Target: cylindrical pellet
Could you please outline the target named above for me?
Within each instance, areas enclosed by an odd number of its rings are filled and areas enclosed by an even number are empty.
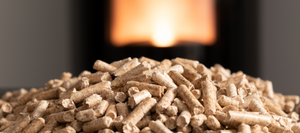
[[[150,129],[156,133],[171,133],[173,132],[169,130],[162,122],[157,120],[158,121],[151,121],[149,124]]]
[[[196,72],[195,68],[188,64],[186,64],[182,62],[177,59],[173,59],[171,60],[172,62],[173,67],[175,65],[181,65],[183,67],[187,67]]]
[[[177,57],[174,59],[182,63],[187,64],[193,67],[194,68],[196,68],[198,66],[199,62],[199,61],[188,59]]]
[[[128,116],[129,112],[127,103],[117,103],[116,106],[117,111],[118,115],[119,116],[123,116],[125,118]]]
[[[49,121],[48,119],[48,121],[43,128],[43,129],[40,130],[41,133],[45,133],[46,131],[50,131],[51,132],[53,128],[56,128],[54,127],[58,126],[58,124],[55,118],[53,117],[51,117]]]
[[[75,114],[74,110],[68,110],[70,111],[58,112],[60,113],[51,114],[56,120],[58,123],[64,123],[71,122],[75,120],[74,118],[76,117],[74,116]]]
[[[160,62],[146,57],[143,56],[139,58],[140,63],[141,62],[146,61],[147,62],[153,67],[159,64],[160,64]]]
[[[300,99],[298,95],[286,95],[285,94],[284,99],[287,103],[287,101],[292,101],[296,104],[298,104],[300,100],[298,99]]]
[[[237,133],[237,130],[233,129],[229,130],[218,130],[218,133]]]
[[[111,72],[117,69],[117,68],[107,63],[100,60],[97,60],[94,64],[93,69],[104,72]]]
[[[155,99],[153,98],[147,98],[141,102],[125,119],[123,122],[123,124],[126,124],[130,122],[135,125],[136,124],[141,120],[148,111],[150,111],[151,108],[157,103]]]
[[[48,107],[45,112],[44,116],[49,115],[54,113],[58,113],[62,111],[64,111],[64,107],[60,105],[55,105],[52,107]]]
[[[131,87],[137,87],[140,91],[144,90],[148,90],[149,92],[152,96],[156,96],[161,97],[162,95],[162,94],[166,88],[167,87],[163,86],[152,84],[142,82],[132,81],[128,81],[125,86],[124,88],[128,88],[124,93]]]
[[[295,107],[295,103],[292,101],[287,101],[285,105],[284,111],[287,113],[289,113],[293,111]],[[2,106],[3,106],[3,105],[2,104]]]
[[[1,110],[5,113],[11,113],[13,109],[13,108],[10,103],[5,103],[1,105]]]
[[[181,113],[181,112],[186,110],[189,111],[189,109],[185,103],[183,103],[183,101],[178,98],[176,98],[173,100],[173,104],[178,108],[178,112]]]
[[[76,133],[76,131],[73,127],[69,126],[66,127],[61,129],[53,132],[54,133]]]
[[[168,106],[170,106],[175,97],[176,97],[177,93],[177,88],[169,88],[162,98],[160,100],[156,105],[156,112],[158,113],[162,113],[166,110]]]
[[[295,132],[293,133],[300,133],[300,124],[296,124],[292,126],[291,130]]]
[[[113,75],[117,77],[118,76],[120,76],[132,69],[140,64],[140,63],[137,58],[135,58],[127,62],[123,65],[118,68],[112,72]]]
[[[147,70],[148,71],[146,71],[141,74],[134,76],[130,76],[125,79],[128,81],[135,81],[139,82],[152,83],[153,82],[152,79],[152,72]],[[125,81],[124,83],[126,83]]]
[[[47,108],[48,108],[49,102],[45,100],[41,100],[38,104],[34,110],[31,115],[33,119],[35,119],[39,117],[43,117],[45,113]]]
[[[101,96],[97,94],[94,94],[88,97],[83,101],[83,105],[87,106],[88,108],[92,108],[93,107],[102,101],[102,97]]]
[[[18,102],[22,105],[26,104],[28,102],[32,99],[33,95],[35,95],[35,94],[40,92],[44,90],[38,90],[34,88],[33,87],[30,91],[23,96],[18,98]],[[10,93],[5,93],[8,94]],[[2,98],[4,101],[3,97]],[[5,96],[4,94],[3,96]]]
[[[172,106],[168,106],[165,112],[166,114],[170,116],[174,116],[177,115],[178,111],[178,110],[177,106],[170,105]]]
[[[22,118],[14,122],[8,127],[4,130],[1,132],[6,133],[18,133],[20,132],[30,124],[30,119],[29,115],[25,114],[23,115],[26,115]]]
[[[215,116],[219,121],[221,123],[224,125],[231,127],[237,127],[241,124],[239,123],[229,121],[225,121],[227,118],[228,117],[226,113],[220,111],[216,111]]]
[[[272,120],[272,122],[268,127],[269,131],[272,133],[283,133],[285,129],[286,128],[281,126],[274,120]]]
[[[123,132],[126,133],[136,133],[140,132],[140,129],[135,125],[130,122],[126,124],[124,124],[123,128]]]
[[[165,126],[169,129],[171,130],[176,129],[177,125],[177,116],[171,116],[173,117],[169,117],[165,123]]]
[[[190,123],[191,115],[189,111],[182,111],[181,113],[177,118],[177,126],[183,127],[188,125]]]
[[[131,108],[133,108],[137,105],[143,100],[147,98],[151,98],[151,95],[148,90],[143,90],[135,94],[131,97],[128,98],[128,103],[130,107],[131,105]]]
[[[62,80],[66,80],[71,78],[72,76],[73,75],[69,72],[63,72],[61,75],[60,79]]]
[[[190,90],[195,89],[194,85],[188,80],[186,78],[176,71],[171,71],[168,73],[169,75],[178,86],[183,85],[181,84],[186,85],[189,89]]]
[[[297,122],[299,119],[299,114],[293,111],[294,112],[292,112],[288,114],[288,118],[291,118],[292,120],[292,122]]]
[[[90,84],[92,84],[105,81],[111,81],[112,79],[112,78],[108,72],[103,73],[98,72],[90,74],[85,74],[81,76],[88,78],[89,85]],[[79,90],[81,90],[80,88],[79,86]],[[80,82],[81,81],[77,82],[80,83]],[[75,87],[76,89],[76,84]]]
[[[193,89],[195,90],[191,90],[192,94],[194,95],[196,99],[199,99],[201,96],[201,91],[198,89]]]
[[[133,60],[131,59],[133,58],[129,57],[118,61],[115,61],[109,64],[117,68],[121,67],[123,65],[129,61]]]
[[[112,121],[111,117],[103,116],[105,117],[102,117],[98,119],[88,122],[83,125],[83,131],[86,132],[92,132],[107,128],[111,126],[112,125]]]
[[[261,129],[260,125],[255,124],[254,126],[251,126],[251,132],[254,133],[258,133],[262,132]]]
[[[269,114],[265,108],[264,109],[263,105],[260,104],[256,99],[252,99],[248,107],[250,110],[254,111],[259,112],[265,115]]]
[[[216,95],[217,91],[216,87],[211,83],[213,82],[209,80],[207,76],[203,82],[202,82],[204,86],[203,87],[203,102],[205,109],[205,114],[208,115],[213,115],[215,113],[216,109],[215,102],[217,102],[217,100]]]
[[[76,113],[76,120],[78,120],[82,122],[86,122],[91,121],[97,119],[96,114],[93,109],[88,109],[86,110],[80,111]]]
[[[204,122],[205,120],[206,122],[207,118],[204,114],[197,114],[199,115],[195,115],[191,117],[191,120],[190,125],[193,127],[197,127],[201,126]]]
[[[127,97],[125,93],[123,92],[116,92],[115,95],[115,100],[120,103],[125,101]]]
[[[229,83],[228,85],[227,83],[226,89],[227,95],[228,97],[232,97],[237,95],[237,89],[234,83]]]
[[[225,95],[226,97],[226,91],[227,93],[226,89],[222,88],[218,90],[217,93],[217,98],[222,95]]]
[[[150,70],[151,66],[150,64],[146,62],[142,62],[141,64],[137,66],[120,76],[115,78],[112,82],[111,86],[114,87],[120,87],[125,83],[131,79],[130,77],[138,75],[140,75],[143,71]]]
[[[263,126],[265,127],[261,127],[263,128],[261,129],[263,133],[269,133],[269,130],[267,126]]]
[[[188,126],[180,127],[178,126],[176,130],[178,131],[176,132],[189,133],[192,131],[192,127],[190,125],[186,125]]]
[[[223,109],[218,102],[215,103],[216,107],[216,111],[220,110],[218,111],[220,111],[224,110]]]
[[[203,88],[202,81],[204,81],[204,77],[201,78],[193,81],[191,83],[194,85],[195,89],[202,89]]]
[[[153,133],[149,127],[146,127],[144,128],[139,132],[142,133]]]
[[[66,109],[64,110],[69,110],[77,108],[76,107],[76,106],[72,100],[68,99],[63,99],[61,102],[62,106]]]
[[[171,66],[167,71],[167,72],[172,71],[176,71],[181,74],[185,71],[184,70],[182,66],[180,65],[173,65],[175,66]]]
[[[121,132],[123,132],[123,126],[122,122],[124,118],[123,116],[119,116],[117,117],[113,120],[113,124],[116,129]]]
[[[209,117],[208,115],[206,122],[205,120],[205,124],[208,125],[206,126],[215,131],[217,130],[220,130],[222,127],[221,123],[220,123],[216,117],[210,115]]]
[[[80,77],[76,77],[66,80],[65,79],[61,85],[61,87],[65,88],[67,90],[73,88],[74,88],[74,86],[78,83],[79,79],[83,78],[79,76]]]
[[[136,125],[137,127],[141,129],[149,125],[149,124],[151,120],[151,116],[144,116]]]
[[[158,114],[157,118],[155,119],[161,121],[163,123],[165,123],[167,121],[168,117],[167,115],[163,114]]]
[[[102,129],[104,130],[99,130],[98,133],[115,133],[113,130],[109,129]]]
[[[268,116],[256,114],[246,112],[234,111],[229,111],[228,114],[228,116],[226,120],[224,121],[228,121],[234,123],[244,123],[249,125],[253,125],[257,124],[265,126],[269,126],[267,125],[271,124],[271,120],[272,118]]]
[[[33,98],[36,98],[38,100],[46,100],[55,99],[59,98],[59,94],[62,92],[67,91],[62,87],[57,87],[59,88],[52,89],[45,91],[39,93],[34,95]]]
[[[196,69],[199,74],[201,74],[202,78],[203,77],[207,75],[209,79],[211,79],[212,73],[209,69],[207,69],[205,65],[201,64],[199,64]]]
[[[76,90],[81,90],[89,86],[90,84],[89,83],[89,79],[87,77],[83,77],[75,84],[74,88],[75,86]],[[84,75],[86,75],[85,73]]]
[[[170,75],[168,75],[165,73],[163,73],[159,71],[154,71],[156,72],[153,72],[152,76],[152,80],[158,84],[164,86],[168,87],[169,88],[177,88],[177,86],[169,76]]]
[[[273,98],[274,96],[273,86],[272,82],[267,80],[265,83],[266,83],[265,88],[266,86],[265,90],[266,94],[269,98]]]
[[[130,87],[128,90],[128,96],[131,97],[135,94],[139,92],[140,92],[138,88],[136,87]]]
[[[288,115],[277,106],[273,104],[271,100],[265,97],[262,97],[261,99],[264,104],[264,105],[268,110],[273,112],[277,114],[277,115],[286,116]]]
[[[249,125],[242,123],[241,123],[238,128],[238,132],[243,133],[251,133],[251,129]]]
[[[187,67],[183,67],[184,69],[184,71],[182,75],[187,79],[190,81],[193,81],[201,78],[201,75],[196,72],[196,71],[191,69]]]
[[[222,106],[232,106],[239,107],[239,103],[240,105],[239,101],[236,100],[230,97],[224,96],[226,95],[222,95],[218,97],[218,103]]]
[[[159,70],[169,69],[167,68],[171,67],[172,63],[169,59],[164,59],[164,60],[160,62],[161,63],[157,65],[153,68],[161,69]]]
[[[205,133],[205,131],[206,129],[202,127],[193,127],[193,129],[192,133]]]
[[[40,117],[36,119],[31,122],[22,132],[23,133],[36,133],[42,128],[45,126],[45,120],[42,118]]]
[[[13,96],[13,93],[11,92],[6,92],[6,94],[5,92],[3,96],[2,94],[2,100],[7,101]]]
[[[70,99],[73,100],[74,103],[78,103],[82,101],[86,98],[94,94],[100,94],[104,92],[106,88],[107,89],[111,89],[110,88],[111,83],[108,81],[104,81],[106,82],[101,82],[94,85],[88,87],[72,94]]]
[[[218,73],[214,75],[214,80],[217,82],[222,82],[228,79],[227,78],[227,77],[221,73]]]
[[[62,99],[70,99],[71,95],[76,92],[77,92],[76,88],[71,88],[65,91],[60,93],[59,98]]]
[[[104,114],[107,109],[109,105],[109,102],[105,100],[102,100],[100,103],[93,108],[96,114],[96,117],[100,117],[100,116],[104,115]]]
[[[180,85],[177,90],[178,91],[178,95],[183,99],[189,108],[190,110],[194,115],[203,113],[204,109],[204,108],[201,104],[194,96],[188,88],[184,85]]]
[[[118,116],[117,115],[116,103],[112,101],[108,103],[110,104],[109,105],[106,111],[105,116],[112,117],[110,118],[114,119]]]
[[[78,132],[82,129],[83,123],[83,122],[76,120],[75,120],[71,122],[70,125],[72,127]]]
[[[226,69],[221,65],[219,64],[215,64],[214,67],[216,69],[216,73],[221,73],[227,77],[230,77],[231,73],[230,74],[230,70]]]

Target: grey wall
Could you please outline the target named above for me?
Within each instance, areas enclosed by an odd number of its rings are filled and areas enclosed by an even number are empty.
[[[280,92],[286,94],[295,94],[300,95],[300,85],[299,87],[300,79],[300,14],[299,16],[300,8],[300,0],[262,0],[260,10],[260,23],[261,37],[260,35],[261,43],[261,56],[260,60],[261,68],[260,70],[262,78],[272,80],[275,91]]]
[[[62,71],[71,71],[70,28],[70,0],[25,0],[27,1],[19,0],[1,0],[0,3],[0,88],[10,87],[8,88],[17,87],[41,87],[50,79],[59,78]]]

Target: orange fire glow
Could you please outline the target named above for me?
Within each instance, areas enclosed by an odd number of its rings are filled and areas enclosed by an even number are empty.
[[[112,43],[116,46],[124,46],[131,43],[143,42],[147,41],[152,43],[156,47],[167,47],[174,46],[179,41],[197,42],[205,45],[209,45],[213,44],[216,38],[214,6],[214,0],[112,0],[112,16],[111,39]]]

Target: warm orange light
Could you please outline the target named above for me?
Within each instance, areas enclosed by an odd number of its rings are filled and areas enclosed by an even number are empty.
[[[161,23],[157,23],[155,26],[154,32],[152,32],[152,44],[153,42],[154,46],[159,47],[168,47],[173,45],[174,43],[174,35],[172,31],[172,28],[167,24],[169,23],[163,22],[159,22]]]
[[[197,42],[206,45],[212,44],[216,40],[215,25],[214,0],[112,0],[112,16],[111,39],[112,43],[116,46],[124,46],[131,43],[142,42],[148,41],[157,47],[167,47],[175,45],[179,41]]]

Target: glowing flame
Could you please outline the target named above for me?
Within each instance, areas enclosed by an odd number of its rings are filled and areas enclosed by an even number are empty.
[[[173,45],[174,44],[174,40],[175,38],[171,28],[168,24],[168,23],[161,22],[163,23],[159,23],[155,28],[152,36],[152,41],[154,45],[154,46],[159,47],[169,47]]]
[[[201,44],[208,45],[213,44],[216,39],[215,27],[214,0],[112,0],[112,11],[111,36],[111,40],[114,45],[119,47],[127,45],[131,43],[147,42],[151,42],[153,46],[160,47],[168,47],[176,45],[178,41],[197,42]]]

